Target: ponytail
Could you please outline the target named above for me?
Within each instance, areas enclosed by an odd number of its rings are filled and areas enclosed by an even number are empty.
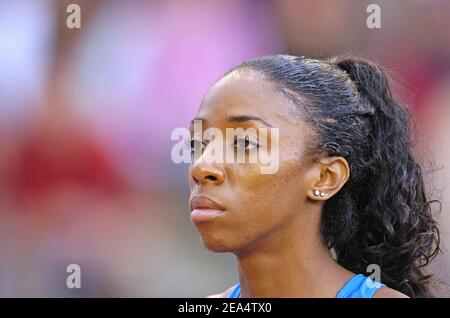
[[[344,59],[334,63],[338,68],[345,71],[356,87],[362,102],[373,109],[373,115],[368,117],[369,125],[368,148],[370,155],[367,161],[362,163],[365,172],[354,183],[357,187],[348,186],[348,190],[358,214],[356,227],[358,229],[350,239],[353,248],[339,244],[342,266],[350,267],[359,272],[365,272],[368,264],[376,264],[380,266],[382,281],[387,285],[412,297],[430,297],[431,294],[427,285],[430,275],[425,274],[422,268],[438,253],[439,239],[439,232],[435,221],[432,216],[430,205],[431,201],[427,201],[421,168],[413,156],[409,136],[409,112],[393,99],[386,75],[380,67],[363,60],[351,59]]]

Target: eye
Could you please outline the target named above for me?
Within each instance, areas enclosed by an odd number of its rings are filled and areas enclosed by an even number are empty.
[[[191,153],[193,153],[196,151],[200,151],[200,153],[202,153],[204,148],[205,148],[205,144],[201,141],[197,139],[187,138],[184,143],[186,147],[186,148],[190,149]]]
[[[245,136],[237,136],[239,137],[235,138],[234,145],[235,148],[240,149],[251,150],[259,147],[258,141],[254,137],[247,135]]]

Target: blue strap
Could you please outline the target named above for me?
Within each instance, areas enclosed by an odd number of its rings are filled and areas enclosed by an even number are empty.
[[[352,277],[341,289],[336,296],[336,298],[372,298],[378,289],[386,286],[367,277],[362,274],[359,274]],[[227,298],[240,298],[240,284],[236,284]]]
[[[362,274],[359,274],[352,277],[343,287],[337,294],[336,298],[372,298],[379,288],[386,286],[381,283],[375,281],[367,277]]]
[[[238,285],[235,285],[230,294],[228,297],[229,298],[239,298],[240,296],[240,284],[236,284]]]

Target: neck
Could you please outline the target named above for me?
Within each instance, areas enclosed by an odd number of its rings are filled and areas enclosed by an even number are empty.
[[[284,228],[268,235],[252,248],[243,253],[236,253],[238,264],[239,277],[242,297],[335,297],[340,289],[354,274],[337,264],[331,255],[326,245],[322,240],[319,228],[320,219],[305,223],[305,220],[299,220],[289,223],[288,229]],[[301,234],[298,229],[305,229]],[[309,223],[309,227],[304,225]]]

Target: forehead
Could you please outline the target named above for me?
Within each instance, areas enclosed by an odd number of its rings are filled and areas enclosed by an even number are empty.
[[[235,71],[218,80],[208,91],[205,96],[198,111],[197,116],[205,119],[207,125],[212,125],[222,123],[229,117],[237,115],[248,115],[260,117],[275,127],[281,127],[287,123],[298,124],[299,120],[299,113],[298,106],[287,98],[276,88],[274,84],[264,79],[260,73],[252,71],[237,72]]]

